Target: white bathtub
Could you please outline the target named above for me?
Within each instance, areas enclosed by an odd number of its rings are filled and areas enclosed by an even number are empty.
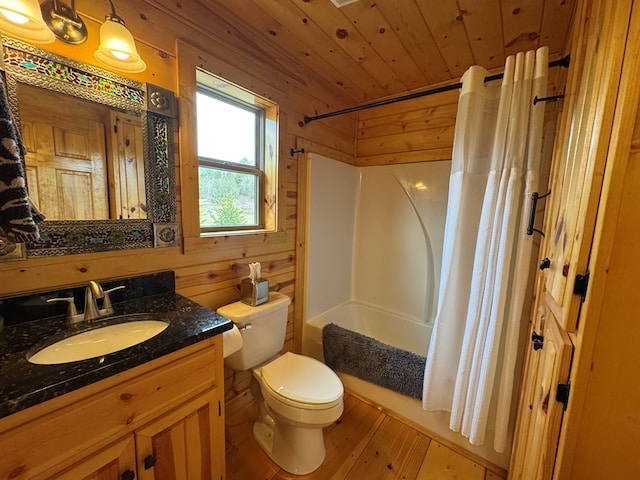
[[[306,322],[303,331],[303,353],[323,361],[322,336],[322,326],[332,323],[348,329],[374,338],[385,343],[426,357],[432,328],[428,325],[369,305],[356,302],[346,302]],[[449,417],[446,412],[427,412],[422,409],[421,401],[338,371],[337,373],[346,389],[415,423],[436,434],[435,438],[443,438],[456,445],[506,469],[509,461],[509,452],[498,454],[488,445],[478,447],[470,444],[461,436],[448,429]]]
[[[381,342],[425,357],[431,334],[431,326],[425,323],[421,323],[406,317],[362,303],[351,301],[342,304],[312,319],[305,323],[303,333],[303,353],[323,361],[322,346],[322,328],[329,323],[333,323],[341,327],[376,339]]]

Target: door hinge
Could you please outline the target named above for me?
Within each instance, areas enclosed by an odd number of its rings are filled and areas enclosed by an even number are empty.
[[[533,349],[537,351],[543,348],[544,340],[544,336],[538,334],[534,331],[532,334],[531,338],[533,345]]]
[[[589,281],[590,273],[588,270],[584,275],[580,274],[576,275],[573,291],[573,294],[580,295],[582,303],[583,301],[584,303],[586,296]]]
[[[569,395],[571,386],[569,380],[565,383],[559,383],[557,386],[556,401],[563,403],[563,410],[566,411],[568,404]]]
[[[221,403],[219,399],[218,404],[218,416],[221,416]]]

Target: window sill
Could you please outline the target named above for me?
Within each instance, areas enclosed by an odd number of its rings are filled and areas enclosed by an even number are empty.
[[[207,238],[225,236],[233,236],[254,235],[273,234],[278,233],[276,230],[264,229],[257,228],[259,229],[251,229],[228,231],[219,231],[201,232],[200,235],[201,238]]]
[[[211,249],[227,251],[233,249],[242,249],[243,251],[249,248],[259,246],[262,250],[266,246],[284,244],[287,240],[287,231],[262,230],[250,230],[246,231],[224,232],[216,232],[204,233],[197,237],[184,237],[184,252],[189,253],[200,252]]]

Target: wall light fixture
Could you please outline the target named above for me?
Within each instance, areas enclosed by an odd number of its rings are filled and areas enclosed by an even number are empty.
[[[38,0],[0,0],[0,30],[20,40],[41,43],[52,43],[55,39],[53,32],[49,29],[43,19]]]
[[[37,0],[0,0],[0,30],[23,41],[39,43],[51,43],[57,38],[63,42],[75,45],[85,42],[87,38],[87,28],[75,9],[75,0],[71,0],[71,6],[67,5],[60,0],[46,0],[40,6]],[[133,37],[126,27],[123,19],[117,15],[112,0],[105,0],[109,3],[111,11],[105,15],[105,21],[100,28],[100,45],[93,55],[97,60],[115,69],[132,73],[142,72],[146,69],[146,65],[137,51]]]
[[[132,35],[126,27],[123,19],[116,14],[115,8],[111,0],[107,0],[110,4],[111,8],[111,12],[106,14],[105,21],[100,28],[100,44],[98,48],[94,53],[96,59],[114,68],[133,73],[141,72],[146,69],[146,65],[138,53]]]
[[[85,24],[77,13],[75,7],[75,0],[71,0],[71,7],[58,0],[47,0],[40,6],[45,23],[58,39],[66,43],[76,45],[84,43],[87,37],[87,30]]]

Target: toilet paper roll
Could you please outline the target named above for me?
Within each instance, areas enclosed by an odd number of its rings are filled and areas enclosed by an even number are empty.
[[[241,349],[243,345],[243,340],[240,331],[234,324],[232,328],[233,329],[223,332],[223,357],[225,358]]]

